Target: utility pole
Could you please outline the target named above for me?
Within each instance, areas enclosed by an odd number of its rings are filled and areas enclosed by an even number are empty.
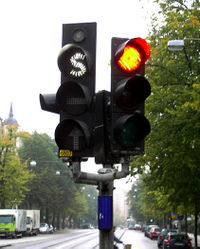
[[[111,220],[112,218],[111,224],[111,228],[109,229],[100,229],[99,232],[99,237],[100,247],[98,248],[102,249],[113,248],[113,241],[114,243],[113,236],[113,228],[112,230],[113,225],[113,194],[114,182],[115,181],[111,180],[107,182],[100,182],[99,185],[99,197],[110,196],[111,198],[112,205],[112,209],[108,215],[112,215]],[[104,168],[110,170],[108,169],[112,169],[112,165],[104,165]],[[98,215],[100,215],[100,214],[98,211]],[[100,218],[99,216],[98,219]]]

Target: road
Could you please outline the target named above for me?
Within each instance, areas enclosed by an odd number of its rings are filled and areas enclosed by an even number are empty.
[[[126,231],[122,237],[121,238],[122,241],[126,244],[130,244],[132,245],[132,249],[158,249],[157,244],[157,240],[152,240],[144,236],[144,235],[145,234],[140,231],[126,230]],[[124,247],[119,247],[120,249]]]
[[[57,232],[53,234],[49,235],[50,234],[39,235],[35,237],[26,237],[19,239],[0,239],[0,248],[8,249],[40,249],[44,248],[55,249],[99,249],[98,243],[99,237],[98,238],[99,231],[94,229],[95,230],[89,230],[85,229],[83,230],[68,230],[61,232]],[[121,237],[122,241],[126,244],[132,244],[132,249],[157,249],[157,241],[153,241],[145,237],[143,233],[139,231],[123,230],[117,230],[116,233],[117,237]],[[119,249],[123,248],[119,243]]]

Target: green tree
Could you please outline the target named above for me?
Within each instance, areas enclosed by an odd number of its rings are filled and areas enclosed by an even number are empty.
[[[86,223],[89,223],[96,227],[97,223],[97,199],[98,199],[96,187],[88,185],[83,185],[81,188],[85,195],[86,201],[87,199],[88,211],[82,217],[82,219],[84,219]]]
[[[146,142],[146,154],[143,158],[139,157],[132,164],[134,173],[138,172],[140,173],[148,167],[150,169],[149,173],[152,191],[160,190],[164,199],[166,195],[176,209],[181,206],[195,214],[197,225],[197,218],[199,213],[200,201],[198,190],[200,187],[200,181],[199,177],[200,173],[199,163],[200,159],[200,118],[199,98],[200,88],[200,69],[199,52],[200,6],[199,1],[169,0],[163,1],[157,0],[160,6],[160,17],[154,17],[152,21],[152,29],[149,35],[149,39],[151,43],[152,54],[150,61],[147,65],[146,70],[148,77],[152,87],[152,93],[147,102],[146,112],[150,120],[152,129],[151,133]],[[183,39],[185,43],[185,47],[187,55],[183,52],[171,51],[167,50],[167,42],[174,39]],[[164,20],[159,25],[160,20]],[[195,228],[195,236],[197,231]]]
[[[163,225],[165,228],[166,217],[168,217],[172,207],[171,203],[168,198],[168,195],[164,193],[162,187],[158,188],[157,185],[155,190],[153,183],[151,174],[143,174],[136,182],[132,187],[128,194],[128,203],[130,207],[129,214],[137,220],[141,220],[145,223],[149,223],[150,222],[150,218],[153,218],[156,222],[157,223]]]
[[[25,197],[25,192],[28,192],[29,190],[25,184],[34,176],[30,174],[27,168],[27,162],[21,162],[19,156],[17,152],[17,146],[16,148],[17,139],[23,134],[18,132],[18,125],[9,125],[1,127],[0,132],[0,204],[1,208],[10,208],[15,205],[19,205]]]
[[[19,153],[22,161],[27,161],[29,166],[28,166],[30,171],[34,172],[35,176],[32,180],[27,183],[28,188],[32,191],[27,192],[26,198],[22,204],[23,207],[28,208],[37,208],[41,210],[41,218],[45,217],[45,221],[48,223],[53,223],[59,230],[60,226],[60,221],[62,218],[64,224],[65,217],[72,217],[76,216],[79,217],[87,212],[87,205],[85,196],[81,194],[80,187],[73,182],[70,177],[70,173],[66,163],[65,165],[57,156],[57,147],[54,141],[46,134],[39,134],[36,132],[28,137],[27,137],[22,140],[22,145],[19,150]],[[30,164],[31,160],[36,162],[36,166],[32,167]]]

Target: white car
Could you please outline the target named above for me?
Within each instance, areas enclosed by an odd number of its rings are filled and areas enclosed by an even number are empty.
[[[49,233],[49,225],[46,223],[41,223],[40,225],[39,232],[42,233]]]

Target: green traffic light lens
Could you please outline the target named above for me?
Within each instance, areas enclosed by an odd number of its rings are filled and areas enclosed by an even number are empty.
[[[133,146],[135,143],[137,132],[137,128],[135,124],[129,120],[129,121],[126,122],[123,127],[120,134],[119,135],[118,139],[122,145],[127,146]]]
[[[86,35],[84,30],[82,29],[76,29],[73,33],[73,40],[76,42],[81,42],[85,39]]]
[[[150,125],[148,120],[143,116],[139,114],[135,114],[133,115],[127,115],[123,116],[117,120],[117,121],[114,128],[114,135],[119,144],[124,147],[127,148],[132,148],[143,139],[150,133]]]

